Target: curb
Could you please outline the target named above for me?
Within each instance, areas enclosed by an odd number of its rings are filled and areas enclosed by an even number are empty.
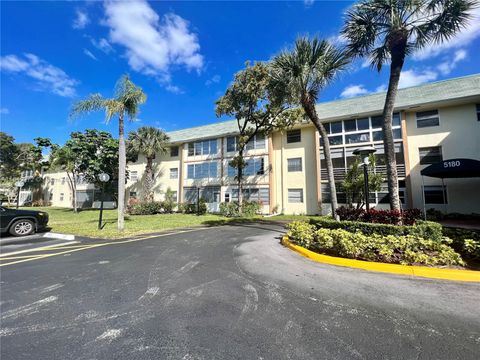
[[[480,282],[480,271],[449,269],[432,268],[419,266],[413,266],[373,262],[351,259],[342,258],[320,254],[301,247],[290,242],[288,236],[284,235],[282,238],[281,243],[285,246],[303,256],[317,262],[326,264],[359,269],[376,272],[404,275],[434,279],[468,282]]]
[[[26,236],[21,236],[17,237],[11,236],[7,238],[2,238],[0,241],[0,245],[17,244],[15,243],[27,242],[31,239],[45,238],[62,240],[71,241],[75,241],[75,235],[68,234],[64,234],[49,232],[44,233],[39,233]]]

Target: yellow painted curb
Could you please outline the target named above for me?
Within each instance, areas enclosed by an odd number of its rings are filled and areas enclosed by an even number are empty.
[[[333,265],[355,268],[370,271],[398,274],[437,279],[468,282],[480,282],[480,271],[435,268],[382,263],[342,258],[320,254],[301,247],[290,242],[288,236],[284,235],[281,242],[285,246],[305,257],[317,262]]]

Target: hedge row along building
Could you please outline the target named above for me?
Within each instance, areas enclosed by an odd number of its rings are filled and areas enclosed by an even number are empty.
[[[393,123],[401,202],[404,208],[422,207],[425,199],[426,208],[435,208],[442,211],[465,213],[480,213],[480,178],[447,179],[443,187],[440,179],[425,177],[423,186],[420,171],[431,164],[450,159],[463,158],[480,160],[480,74],[401,89],[398,94]],[[283,132],[278,131],[266,137],[259,135],[248,145],[244,198],[261,202],[263,213],[310,214],[328,213],[330,208],[326,171],[318,132],[309,122]],[[210,211],[218,211],[220,202],[234,201],[239,197],[235,179],[235,170],[228,165],[236,150],[236,121],[227,121],[170,132],[172,145],[166,154],[157,154],[154,165],[155,173],[155,200],[162,200],[167,189],[174,191],[178,202],[195,202],[198,194],[206,200]],[[317,110],[329,133],[335,178],[340,183],[344,177],[347,169],[354,160],[353,150],[365,146],[374,146],[377,150],[377,171],[385,173],[381,115],[384,103],[385,92],[317,104]],[[53,206],[71,207],[71,192],[65,180],[66,174],[59,172],[45,174],[44,199],[50,201]],[[126,198],[141,198],[145,159],[140,156],[137,162],[128,164],[129,174]],[[77,198],[80,206],[89,207],[99,197],[93,186],[80,181]],[[388,194],[386,184],[380,191],[371,195],[371,206],[388,207]],[[339,203],[346,202],[345,194],[338,192]]]

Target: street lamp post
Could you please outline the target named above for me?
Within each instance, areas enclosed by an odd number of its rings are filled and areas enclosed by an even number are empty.
[[[369,155],[376,152],[376,149],[372,146],[368,147],[366,147],[355,149],[353,152],[354,155],[358,155],[362,158],[364,173],[364,185],[365,199],[366,209],[368,212],[369,208],[369,192],[368,175]]]
[[[109,175],[105,173],[102,173],[98,175],[98,178],[102,184],[101,195],[100,211],[98,225],[98,229],[101,230],[102,228],[103,207],[104,201],[104,191],[105,183],[109,181],[110,177]]]
[[[20,208],[19,207],[19,203],[20,191],[21,189],[24,185],[25,184],[24,181],[20,180],[16,182],[15,185],[17,188],[17,194],[16,209]]]

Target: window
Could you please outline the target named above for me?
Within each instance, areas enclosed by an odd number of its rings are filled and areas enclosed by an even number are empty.
[[[291,203],[303,203],[303,189],[288,189],[288,202]]]
[[[417,128],[429,127],[434,126],[439,126],[439,119],[438,110],[433,110],[429,111],[417,112],[416,115]]]
[[[203,155],[216,154],[217,152],[217,140],[215,139],[210,139],[212,140],[208,140],[197,142],[192,142],[188,144],[188,156],[199,155]]]
[[[333,122],[326,124],[326,129],[328,133],[329,134],[333,134],[342,133],[342,122],[340,121],[336,121],[338,122]]]
[[[179,154],[179,147],[177,146],[174,146],[170,147],[170,156],[173,157],[177,157]]]
[[[428,204],[441,204],[448,203],[446,196],[446,188],[444,192],[444,190],[442,186],[425,186],[424,189],[425,203]]]
[[[60,193],[60,201],[64,201],[64,193]]]
[[[424,165],[437,163],[443,161],[442,150],[441,146],[437,146],[435,147],[427,147],[419,148],[420,165]]]
[[[255,201],[265,205],[269,204],[269,188],[245,188],[243,189],[242,190],[243,196],[243,200],[251,201]],[[233,201],[238,201],[238,189],[234,189],[232,190],[231,199]]]
[[[134,182],[138,181],[138,172],[136,171],[131,171],[130,174],[130,179],[133,183]]]
[[[137,193],[134,191],[130,191],[129,193],[129,197],[135,199],[137,198]]]
[[[205,163],[191,164],[187,166],[187,178],[190,179],[217,178],[217,162],[203,162]]]
[[[53,177],[50,181],[50,185],[52,185],[52,187],[55,183],[55,179]]]
[[[264,164],[264,159],[263,157],[261,158],[256,158],[250,159],[246,161],[246,166],[243,170],[243,175],[246,176],[251,176],[262,175],[265,173]],[[237,170],[236,168],[229,165],[227,171],[227,176],[230,177],[235,177],[237,174]]]
[[[233,152],[237,151],[237,137],[235,136],[229,136],[231,137],[227,137],[227,152]]]
[[[253,149],[264,149],[265,147],[265,135],[263,134],[256,134],[253,138],[253,139],[249,141],[246,145],[246,149],[248,150]]]
[[[288,167],[288,172],[301,172],[302,170],[302,158],[290,158],[292,159],[287,159]]]
[[[226,203],[230,202],[230,193],[225,193],[224,196],[224,200]]]
[[[170,168],[170,179],[177,179],[178,177],[178,168]]]
[[[345,140],[346,144],[352,144],[357,143],[366,142],[370,141],[370,136],[368,132],[364,132],[366,133],[358,133],[345,135]]]
[[[65,183],[65,177],[62,177],[61,182],[62,185],[66,184]]]
[[[292,143],[301,142],[301,130],[299,129],[295,130],[293,130],[287,131],[287,143]]]
[[[477,117],[477,121],[480,121],[480,104],[476,104],[476,111]]]

